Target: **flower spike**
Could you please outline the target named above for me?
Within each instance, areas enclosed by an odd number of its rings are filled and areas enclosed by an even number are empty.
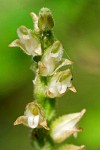
[[[61,116],[57,119],[53,120],[56,116],[55,109],[56,102],[56,98],[62,96],[69,90],[73,91],[71,92],[76,92],[75,88],[72,84],[72,73],[70,69],[69,70],[69,65],[71,65],[74,63],[70,60],[65,58],[63,58],[64,49],[62,43],[58,40],[56,40],[52,30],[54,26],[54,22],[53,17],[51,11],[47,8],[42,8],[37,16],[34,12],[30,12],[34,26],[32,30],[22,25],[17,29],[18,39],[15,40],[8,46],[13,47],[19,47],[26,54],[31,56],[32,58],[32,65],[31,69],[34,71],[34,75],[33,84],[34,85],[33,92],[34,98],[37,100],[35,101],[27,104],[26,108],[25,109],[24,115],[18,117],[14,123],[14,125],[17,125],[22,124],[32,129],[31,136],[32,141],[33,149],[40,150],[45,150],[43,149],[50,150],[54,149],[61,150],[85,150],[85,146],[84,145],[80,146],[76,146],[71,144],[60,144],[66,139],[72,135],[76,137],[78,132],[82,131],[82,129],[77,127],[77,124],[80,120],[84,114],[86,110],[84,109],[80,112],[70,114]],[[50,127],[51,128],[48,127],[47,122],[47,120]],[[45,131],[47,130],[51,130],[49,132]],[[57,143],[61,143],[59,144],[57,146]]]

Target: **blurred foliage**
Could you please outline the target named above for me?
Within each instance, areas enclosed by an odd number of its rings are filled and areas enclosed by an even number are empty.
[[[33,11],[37,13],[41,7],[46,7],[50,8],[53,14],[55,21],[55,26],[54,31],[57,38],[63,43],[65,50],[65,57],[69,57],[75,62],[72,69],[74,76],[73,82],[77,89],[77,95],[69,92],[62,98],[58,100],[57,107],[57,113],[60,115],[66,113],[76,112],[81,110],[82,108],[86,108],[87,112],[85,116],[81,122],[81,126],[84,128],[84,132],[80,133],[76,141],[70,137],[66,142],[72,143],[80,145],[85,144],[88,150],[100,150],[100,0],[36,0],[1,0],[0,3],[0,67],[0,138],[0,149],[3,150],[31,150],[30,142],[29,137],[29,129],[21,126],[17,127],[13,127],[13,122],[16,118],[18,116],[23,113],[24,108],[26,104],[32,100],[32,93],[33,85],[32,87],[33,74],[31,70],[29,69],[32,61],[30,57],[26,56],[19,48],[9,48],[8,44],[17,38],[16,29],[21,25],[25,25],[30,28],[33,28],[32,20],[29,14]]]

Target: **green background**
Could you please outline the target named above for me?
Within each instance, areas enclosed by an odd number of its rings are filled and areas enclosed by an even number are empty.
[[[33,75],[32,71],[29,69],[32,62],[32,58],[26,55],[18,48],[8,48],[8,44],[18,37],[17,36],[16,30],[20,25],[24,25],[29,28],[33,28],[32,20],[29,14],[33,11],[37,14],[41,7],[46,7],[50,8],[54,16],[55,22],[54,32],[56,36],[62,43],[64,45],[65,51],[64,57],[70,57],[74,61],[74,65],[72,66],[73,78],[74,78],[73,82],[78,92],[75,94],[71,92],[66,93],[63,97],[57,100],[57,114],[60,115],[68,113],[77,112],[86,107],[87,111],[84,117],[80,123],[80,125],[84,128],[83,132],[78,134],[78,139],[70,138],[65,142],[73,143],[77,145],[85,144],[88,150],[100,150],[100,0],[0,0],[0,150],[31,150],[30,142],[29,135],[30,137],[29,129],[25,127],[21,126],[14,127],[13,123],[18,116],[23,114],[24,109],[27,103],[32,101],[33,84],[32,86]]]

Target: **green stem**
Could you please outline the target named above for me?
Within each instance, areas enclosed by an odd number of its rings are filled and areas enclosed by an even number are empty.
[[[45,98],[44,100],[43,109],[44,107],[45,116],[48,122],[49,124],[55,116],[56,112],[55,113],[56,100],[55,99]]]
[[[46,131],[46,130],[42,128],[37,128],[39,129],[33,129],[31,132],[31,144],[33,148],[33,150],[54,150],[54,143],[51,138],[49,134],[49,131]]]

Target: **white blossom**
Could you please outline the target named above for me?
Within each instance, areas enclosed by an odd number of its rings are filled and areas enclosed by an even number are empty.
[[[68,89],[73,90],[71,91],[76,92],[75,88],[72,86],[72,81],[71,83],[72,76],[71,72],[68,68],[67,70],[61,71],[56,73],[51,77],[50,78],[48,81],[47,87],[47,91],[46,92],[48,97],[53,98],[62,96]]]
[[[12,42],[9,46],[12,47],[19,47],[28,55],[32,55],[33,57],[38,55],[42,55],[42,53],[41,44],[39,39],[35,33],[35,32],[29,29],[24,26],[20,26],[17,30],[17,32],[19,39],[16,40]]]
[[[51,136],[56,143],[58,143],[62,142],[67,138],[72,135],[76,136],[77,132],[81,131],[81,129],[76,126],[77,124],[84,114],[86,110],[84,109],[80,112],[71,114],[65,115],[59,118],[54,121],[53,122],[51,125],[51,131],[50,129],[51,133]]]
[[[22,116],[18,117],[14,123],[14,125],[17,125],[22,124],[27,126],[31,128],[34,128],[41,127],[41,126],[48,130],[49,129],[47,125],[46,121],[42,113],[40,106],[35,102],[33,102],[29,103],[26,107],[26,109],[24,113],[24,116]]]
[[[39,67],[40,75],[45,76],[51,76],[53,74],[59,69],[63,66],[72,64],[72,62],[70,60],[66,59],[62,59],[63,52],[63,48],[62,44],[58,41],[55,41],[50,47],[46,49],[43,55],[41,60],[38,64]]]

